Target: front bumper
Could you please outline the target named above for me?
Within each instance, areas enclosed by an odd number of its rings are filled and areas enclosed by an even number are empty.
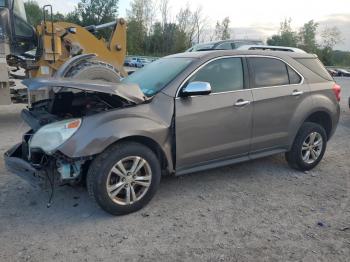
[[[41,187],[45,184],[45,176],[43,176],[43,172],[39,169],[32,166],[29,162],[22,158],[22,142],[13,147],[4,154],[5,165],[8,171],[18,176],[36,188]]]

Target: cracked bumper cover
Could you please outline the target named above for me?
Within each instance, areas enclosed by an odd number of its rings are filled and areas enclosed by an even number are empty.
[[[18,176],[36,188],[42,186],[43,181],[43,177],[40,174],[40,170],[34,167],[27,161],[22,158],[21,157],[22,147],[22,143],[19,143],[14,146],[4,154],[4,159],[7,170],[12,173]]]

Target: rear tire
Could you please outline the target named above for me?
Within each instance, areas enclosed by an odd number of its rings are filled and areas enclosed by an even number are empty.
[[[69,78],[87,80],[97,80],[116,83],[120,82],[121,78],[120,74],[118,72],[113,66],[103,62],[94,60],[89,60],[81,63],[74,67],[67,73],[65,77]]]
[[[285,154],[286,159],[289,165],[293,168],[302,171],[310,170],[316,166],[322,159],[326,149],[327,141],[327,137],[326,132],[324,128],[318,124],[310,122],[305,122],[301,127],[293,143],[291,150]]]
[[[149,203],[158,188],[161,176],[161,169],[159,160],[152,150],[141,144],[133,142],[127,142],[125,143],[117,144],[111,147],[104,152],[97,156],[90,166],[87,176],[87,183],[88,193],[103,210],[113,215],[122,215],[137,211]]]

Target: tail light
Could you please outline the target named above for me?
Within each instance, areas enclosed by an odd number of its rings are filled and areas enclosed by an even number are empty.
[[[333,91],[335,95],[338,102],[340,101],[341,95],[340,97],[341,90],[341,86],[337,84],[334,84],[332,88]]]

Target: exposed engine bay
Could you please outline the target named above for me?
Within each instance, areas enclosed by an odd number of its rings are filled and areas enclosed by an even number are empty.
[[[54,78],[31,79],[22,81],[28,88],[30,98],[36,92],[41,93],[41,100],[37,100],[21,111],[21,116],[31,129],[23,135],[22,142],[14,146],[6,152],[4,157],[8,169],[12,172],[21,176],[33,185],[51,186],[50,204],[56,185],[73,184],[79,183],[84,180],[86,172],[95,155],[90,155],[75,158],[69,157],[60,151],[60,147],[78,131],[84,120],[93,115],[132,106],[150,101],[145,96],[139,86],[134,84],[114,83]]]
[[[119,108],[122,108],[133,105],[133,103],[115,95],[103,93],[86,91],[77,90],[69,88],[65,88],[64,90],[59,90],[59,92],[51,92],[50,96],[51,98],[39,101],[32,104],[30,108],[22,110],[21,116],[34,131],[47,124],[65,119],[81,117],[87,116],[106,111]]]

